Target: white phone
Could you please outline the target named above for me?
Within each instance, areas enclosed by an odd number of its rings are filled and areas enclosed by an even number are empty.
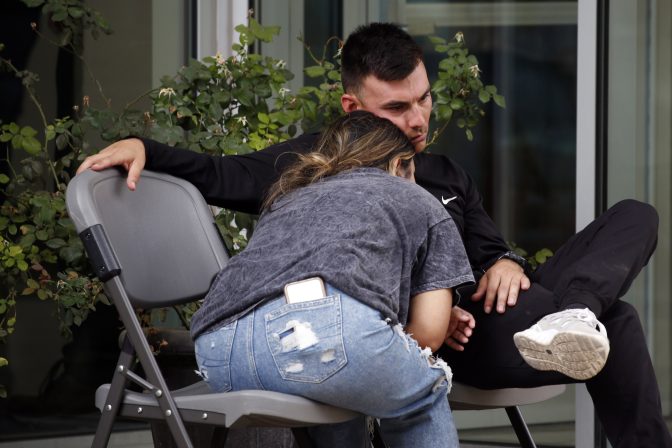
[[[321,299],[326,297],[326,289],[323,280],[319,277],[314,277],[286,284],[284,290],[287,304],[304,302]]]

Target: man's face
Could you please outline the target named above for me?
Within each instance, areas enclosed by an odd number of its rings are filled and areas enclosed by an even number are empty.
[[[413,72],[405,79],[397,81],[383,81],[371,75],[365,78],[362,86],[356,94],[344,94],[342,100],[343,109],[347,112],[362,109],[389,120],[402,130],[411,141],[416,152],[421,152],[426,147],[427,141],[429,122],[432,106],[432,101],[429,82],[424,64],[420,62]]]

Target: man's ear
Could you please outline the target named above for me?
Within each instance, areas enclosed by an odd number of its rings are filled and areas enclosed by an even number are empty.
[[[358,110],[362,108],[361,104],[359,100],[355,95],[348,93],[344,93],[341,97],[341,104],[344,112],[349,113]]]

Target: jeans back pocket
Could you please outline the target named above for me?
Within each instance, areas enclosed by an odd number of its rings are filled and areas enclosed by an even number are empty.
[[[333,295],[322,299],[299,303],[287,304],[265,315],[266,335],[268,345],[279,373],[283,379],[300,382],[318,383],[322,382],[337,372],[348,363],[343,342],[341,302],[339,295]]]
[[[199,369],[198,373],[214,392],[226,392],[230,391],[232,387],[231,380],[231,355],[235,333],[237,325],[237,320],[230,324],[213,331],[203,334],[196,339],[195,344],[195,353],[196,359]]]

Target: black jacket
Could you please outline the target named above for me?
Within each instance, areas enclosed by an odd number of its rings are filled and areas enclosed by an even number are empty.
[[[316,140],[318,134],[304,134],[298,138],[269,147],[261,151],[245,155],[215,157],[186,150],[176,149],[152,140],[142,139],[146,150],[146,169],[167,173],[184,179],[194,184],[203,195],[208,203],[230,209],[254,214],[258,213],[266,193],[281,171],[295,159],[293,153],[307,152]],[[509,250],[494,223],[482,207],[482,199],[471,177],[458,165],[447,156],[422,153],[415,155],[416,171],[416,182],[441,201],[454,220],[462,237],[473,270],[483,272],[503,254]]]

